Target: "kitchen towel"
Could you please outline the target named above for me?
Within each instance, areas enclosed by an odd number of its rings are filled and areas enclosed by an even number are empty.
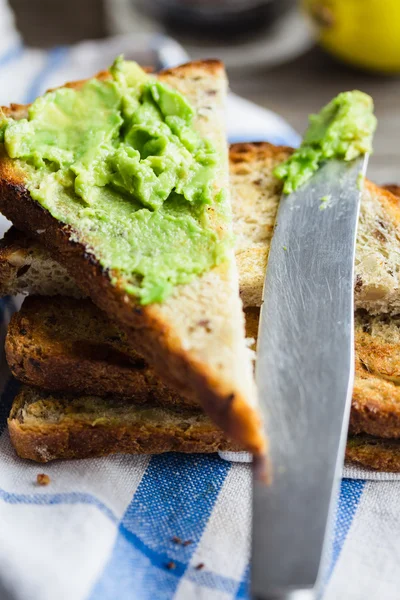
[[[2,355],[0,368],[0,600],[228,600],[248,597],[251,471],[249,464],[228,462],[215,455],[116,456],[92,460],[56,462],[44,466],[18,459],[11,447],[6,428],[6,418],[18,384],[10,378]],[[396,600],[399,596],[398,556],[400,549],[400,488],[399,477],[346,468],[340,491],[328,575],[320,588],[323,600]],[[30,101],[47,88],[69,80],[90,75],[110,63],[118,53],[158,67],[175,65],[187,59],[185,53],[174,41],[162,36],[122,37],[44,51],[24,47],[13,23],[12,16],[4,0],[0,0],[0,104]],[[230,141],[261,140],[296,145],[299,137],[281,118],[232,95],[227,106]],[[2,338],[14,306],[13,299],[2,299],[0,304]],[[51,478],[47,487],[37,487],[36,477],[43,472]],[[2,231],[7,223],[1,220]]]

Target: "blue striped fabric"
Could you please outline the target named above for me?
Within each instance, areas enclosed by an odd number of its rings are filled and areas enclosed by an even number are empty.
[[[13,61],[18,59],[23,54],[24,48],[21,43],[17,43],[17,44],[6,50],[0,57],[0,68],[4,67]]]
[[[231,465],[216,456],[198,456],[194,461],[192,457],[172,454],[153,458],[131,503],[125,513],[120,525],[116,542],[111,557],[93,591],[91,600],[99,598],[112,599],[115,592],[115,576],[129,581],[125,595],[120,595],[120,600],[136,597],[146,600],[151,600],[156,597],[168,599],[173,597],[181,577],[194,577],[196,573],[190,573],[189,561],[200,539],[214,504]],[[222,583],[210,573],[203,578],[205,585],[215,587]],[[173,543],[172,538],[176,536],[182,540],[190,540],[193,542],[185,547]],[[167,566],[172,560],[175,568],[168,571]]]
[[[0,413],[0,559],[0,580],[11,592],[11,597],[20,600],[67,599],[107,600],[205,598],[212,600],[248,599],[248,497],[250,482],[250,466],[229,463],[216,456],[185,456],[174,454],[153,457],[147,463],[132,457],[116,457],[46,466],[44,470],[51,473],[52,483],[47,489],[34,488],[32,482],[41,468],[16,459],[5,430],[7,416],[18,385],[13,379],[3,380]],[[69,80],[72,67],[85,62],[76,49],[58,48],[45,52],[33,51],[16,44],[0,56],[0,85],[26,56],[32,56],[32,68],[27,70],[23,89],[18,87],[19,98],[0,98],[1,102],[30,101],[63,74]],[[298,144],[299,137],[273,113],[246,112],[246,132],[239,128],[245,119],[237,119],[243,106],[232,99],[229,123],[229,138],[236,141],[264,139],[281,144]],[[364,489],[364,482],[344,480],[341,489],[333,547],[332,573],[349,531]],[[4,326],[11,308],[10,299],[0,301],[1,318]],[[82,48],[82,55],[93,61],[93,48]],[[12,523],[12,535],[3,534],[1,524]],[[185,546],[171,541],[175,537],[192,542]],[[225,547],[223,537],[235,540],[233,546]],[[15,539],[20,533],[20,544],[14,552]],[[24,547],[33,548],[31,553],[24,555]],[[57,565],[61,551],[63,564]],[[8,93],[3,84],[0,94]],[[34,534],[39,524],[41,535]],[[3,4],[0,0],[0,24]],[[26,556],[22,567],[20,556]],[[199,569],[199,560],[205,564]]]
[[[68,506],[79,504],[87,504],[100,512],[116,526],[116,538],[107,561],[87,598],[89,600],[114,600],[117,591],[119,600],[130,600],[135,597],[144,600],[168,600],[174,598],[181,579],[186,578],[194,582],[199,588],[222,592],[224,598],[247,599],[248,595],[249,565],[233,577],[226,577],[213,570],[212,565],[205,565],[204,569],[198,570],[190,561],[201,538],[219,494],[229,471],[239,468],[215,456],[200,455],[196,457],[176,454],[169,454],[152,458],[136,491],[122,518],[118,518],[111,509],[93,494],[76,492],[60,493],[40,493],[21,494],[0,489],[0,501],[14,505],[34,505],[43,507]],[[334,537],[331,573],[337,560],[349,530],[366,482],[346,479],[342,481]],[[3,430],[12,400],[19,387],[18,383],[11,377],[6,385],[1,398],[0,424]],[[175,537],[192,542],[185,546],[172,542]],[[171,562],[174,566],[173,570],[168,568]],[[5,302],[1,306],[4,313]]]

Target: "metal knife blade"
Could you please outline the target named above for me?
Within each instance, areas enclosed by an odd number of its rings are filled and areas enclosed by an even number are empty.
[[[360,201],[360,178],[366,173],[367,156],[349,162],[330,160],[305,184],[293,193],[282,197],[268,261],[258,338],[256,376],[264,425],[269,444],[270,483],[266,484],[258,469],[253,469],[252,598],[267,600],[294,597],[292,592],[314,589],[318,577],[330,513],[334,505],[344,456],[354,374],[353,277],[356,233]]]

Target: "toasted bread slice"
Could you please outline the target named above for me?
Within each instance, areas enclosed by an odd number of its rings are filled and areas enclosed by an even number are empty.
[[[265,143],[233,144],[230,148],[230,180],[236,242],[236,260],[238,265],[241,297],[245,307],[260,306],[269,247],[272,236],[282,185],[272,174],[274,167],[289,156],[292,150],[286,147],[278,147]],[[381,188],[367,181],[362,198],[356,251],[355,308],[364,308],[373,314],[385,313],[394,314],[400,312],[399,261],[399,227],[400,223],[399,202],[395,194],[400,190],[395,185]],[[39,242],[27,240],[23,233],[18,233],[13,228],[0,244],[0,295],[13,295],[19,293],[30,293],[44,295],[62,294],[79,297],[83,292],[75,287],[73,279],[68,273]]]
[[[14,314],[10,322],[6,338],[5,349],[8,364],[14,376],[21,382],[47,390],[104,396],[109,394],[128,397],[138,404],[150,401],[162,405],[175,405],[199,408],[199,404],[194,400],[183,397],[170,387],[166,386],[144,359],[133,350],[127,339],[127,335],[108,319],[107,315],[87,299],[76,299],[58,296],[52,298],[29,296],[24,302],[20,310]],[[248,309],[248,337],[256,339],[258,323],[258,309]]]
[[[400,472],[400,440],[384,439],[377,437],[362,434],[348,437],[346,451],[346,460],[359,465],[385,472]]]
[[[143,354],[161,376],[187,397],[200,401],[208,414],[231,436],[256,454],[265,450],[265,443],[256,406],[256,392],[254,383],[251,356],[245,343],[244,318],[239,297],[237,272],[233,250],[229,259],[189,284],[177,287],[169,298],[162,303],[143,306],[137,304],[134,298],[126,294],[115,273],[111,274],[101,267],[93,245],[88,247],[78,228],[73,229],[60,222],[33,200],[24,185],[24,174],[4,152],[0,159],[0,210],[21,230],[43,243],[74,278],[81,290],[87,295],[126,331],[130,343]],[[211,139],[223,156],[225,152],[223,113],[226,85],[224,67],[217,61],[205,61],[186,65],[160,73],[159,78],[185,95],[196,109],[196,126],[200,133]],[[219,172],[219,178],[214,190],[228,187],[228,169],[223,165]],[[10,117],[19,118],[26,115],[22,106],[3,110]],[[229,234],[229,226],[217,220],[214,227],[221,233],[224,227]],[[80,83],[70,84],[78,88]]]
[[[53,391],[63,391],[101,395],[113,394],[132,397],[137,404],[150,400],[167,405],[174,404],[190,406],[197,406],[194,402],[184,398],[171,388],[164,385],[154,372],[130,346],[125,333],[109,320],[107,316],[88,299],[81,300],[60,296],[51,298],[30,296],[25,301],[20,311],[14,314],[10,323],[5,346],[8,363],[14,376],[24,383]],[[384,437],[400,437],[400,393],[396,382],[400,381],[400,319],[371,316],[363,311],[357,311],[355,321],[356,375],[353,396],[350,429],[352,433],[367,433]],[[247,336],[256,340],[258,326],[259,308],[246,308]]]
[[[21,294],[37,294],[45,296],[63,295],[78,298],[85,296],[63,265],[54,259],[51,253],[39,242],[12,226],[0,241],[0,297]]]
[[[151,453],[156,454],[171,451],[190,453],[207,453],[222,450],[239,450],[238,445],[233,442],[200,410],[167,409],[151,404],[140,406],[132,404],[129,400],[113,397],[102,398],[94,396],[73,397],[66,395],[54,395],[24,385],[14,401],[8,422],[8,426],[12,443],[20,457],[42,462],[47,462],[54,459],[64,459],[98,457],[116,453],[143,454]]]
[[[48,389],[50,393],[32,391],[31,387],[24,388],[24,405],[29,406],[29,413],[33,413],[33,407],[42,406],[36,397],[48,396],[33,425],[31,420],[24,420],[15,416],[21,405],[18,397],[9,419],[12,440],[20,456],[37,460],[68,457],[81,458],[88,456],[83,441],[87,435],[91,456],[105,455],[109,452],[156,453],[173,449],[177,451],[214,451],[222,435],[216,426],[212,427],[207,419],[207,434],[201,428],[195,430],[200,436],[188,446],[188,438],[182,435],[182,428],[191,414],[197,415],[196,407],[188,405],[188,401],[166,387],[126,342],[126,337],[89,299],[79,300],[63,297],[48,298],[32,296],[26,299],[20,311],[14,315],[10,324],[6,344],[7,358],[14,375],[24,383]],[[379,372],[389,368],[391,355],[397,361],[400,346],[397,342],[398,331],[391,329],[387,318],[372,317],[364,313],[356,315],[356,348],[357,366],[351,414],[350,435],[346,452],[347,460],[382,470],[393,471],[400,470],[400,442],[387,437],[399,437],[400,417],[400,399],[397,386],[391,381],[384,380]],[[63,439],[76,437],[80,406],[89,407],[89,394],[95,395],[96,406],[102,406],[106,412],[100,436],[102,442],[96,445],[92,440],[98,438],[86,422],[79,444],[56,445],[54,440],[58,431]],[[121,407],[129,406],[134,417],[143,414],[142,430],[136,424],[130,429],[126,442],[121,443]],[[246,313],[248,337],[257,338],[259,308],[247,308]],[[49,425],[56,403],[65,401],[73,398],[68,419],[64,418]],[[140,412],[140,405],[150,407],[150,412]],[[154,415],[152,422],[146,423],[146,415]],[[149,436],[156,423],[157,435]],[[144,441],[143,428],[149,435]],[[376,435],[359,434],[365,431]],[[36,398],[31,407],[30,402],[32,397]],[[45,407],[49,407],[50,413],[45,413]],[[165,412],[154,409],[160,406]]]
[[[129,397],[137,404],[152,401],[161,405],[199,406],[196,401],[183,397],[166,385],[134,350],[128,342],[126,333],[109,320],[106,314],[97,307],[88,299],[76,299],[58,296],[52,298],[29,296],[24,302],[20,311],[14,314],[9,325],[5,346],[7,361],[14,376],[21,382],[52,391],[73,392],[103,396],[110,394]]]
[[[400,317],[376,316],[369,315],[364,311],[357,311],[355,321],[356,365],[356,377],[354,389],[350,425],[350,432],[354,434],[364,433],[385,438],[400,438],[400,390],[398,386],[400,379]]]
[[[89,299],[29,297],[11,321],[6,346],[8,361],[15,376],[25,383],[44,387],[53,392],[47,394],[25,387],[23,406],[29,406],[28,413],[38,406],[42,407],[33,425],[31,419],[24,420],[19,396],[15,401],[9,423],[12,441],[20,457],[42,461],[57,458],[79,458],[104,455],[110,452],[155,453],[171,450],[179,451],[204,452],[238,447],[220,444],[222,433],[206,419],[207,429],[197,428],[190,444],[181,431],[190,415],[196,415],[196,428],[199,423],[195,407],[188,407],[186,400],[165,386],[132,350],[126,342],[125,337]],[[398,348],[395,343],[398,332],[386,332],[387,319],[356,314],[356,348],[357,366],[351,414],[350,435],[346,451],[347,460],[384,471],[400,471],[400,440],[387,438],[399,434],[400,399],[396,384],[370,372],[392,355],[397,358]],[[106,412],[101,433],[89,427],[86,408],[84,426],[77,436],[81,407],[92,406],[86,394],[95,394],[96,407],[102,406]],[[139,429],[136,423],[122,436],[120,408],[128,406],[133,416],[143,415],[143,423]],[[247,330],[250,337],[256,338],[259,308],[248,308],[246,312]],[[71,403],[69,417],[49,423],[58,402],[64,403],[67,397]],[[60,390],[74,391],[76,396],[63,394]],[[140,412],[140,406],[150,408],[150,412]],[[365,431],[376,435],[353,435]],[[57,445],[56,440],[74,440]],[[388,349],[388,338],[395,342]],[[117,394],[130,396],[126,400]],[[149,415],[153,415],[151,422],[147,422]],[[89,446],[83,445],[86,438]]]
[[[273,176],[272,172],[275,166],[290,155],[292,149],[261,143],[238,143],[230,146],[230,184],[232,203],[236,261],[238,266],[240,294],[245,307],[260,305],[269,245],[272,235],[282,183]],[[82,298],[82,293],[64,267],[56,261],[43,245],[12,227],[0,242],[0,295],[14,295],[20,293],[50,296],[55,295],[65,295]]]

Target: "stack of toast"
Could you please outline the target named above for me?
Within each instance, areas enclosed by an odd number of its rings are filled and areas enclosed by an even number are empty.
[[[127,324],[115,301],[111,308],[98,297],[98,288],[85,282],[92,277],[83,263],[70,259],[71,247],[64,251],[43,215],[29,213],[23,198],[21,211],[16,199],[22,188],[6,182],[6,171],[1,164],[0,208],[14,223],[0,244],[0,295],[30,294],[10,322],[6,340],[6,356],[13,375],[23,384],[13,403],[8,424],[13,445],[21,457],[43,462],[59,458],[80,458],[106,455],[111,453],[212,452],[220,450],[259,450],[263,447],[248,369],[255,346],[265,271],[282,185],[273,174],[275,166],[290,156],[292,149],[264,143],[232,144],[229,153],[230,188],[240,296],[245,312],[247,340],[228,341],[220,328],[215,336],[215,325],[227,318],[218,313],[223,303],[235,330],[241,332],[241,316],[233,293],[221,297],[221,281],[204,297],[205,310],[198,311],[185,330],[184,350],[196,338],[199,349],[195,362],[188,360],[175,350],[176,335],[161,343],[157,338],[189,316],[204,292],[196,288],[196,303],[189,303],[185,314],[181,297],[161,328],[157,322],[154,335],[149,337],[150,319],[157,320],[155,313],[144,323]],[[381,470],[400,471],[400,397],[397,386],[400,376],[400,295],[400,208],[396,187],[381,188],[367,181],[363,191],[356,255],[355,306],[356,375],[346,456],[349,460]],[[224,78],[219,64],[197,63],[166,72],[162,77],[186,91],[200,114],[213,102],[217,104]],[[230,350],[216,371],[211,372],[228,345]],[[11,108],[16,119],[25,107]],[[218,309],[212,307],[212,294],[216,294]],[[216,376],[225,383],[221,392]],[[178,306],[178,314],[175,322],[171,316]],[[230,290],[235,286],[225,281]],[[137,309],[143,319],[143,309]],[[153,350],[159,344],[163,349]]]

